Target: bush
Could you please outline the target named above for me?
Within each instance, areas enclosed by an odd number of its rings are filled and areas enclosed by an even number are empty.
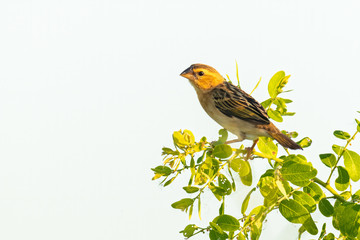
[[[360,158],[359,154],[349,149],[350,144],[360,130],[360,121],[355,119],[357,126],[352,135],[346,132],[339,130],[334,131],[334,137],[344,140],[342,146],[336,145],[332,146],[334,153],[320,153],[319,158],[330,173],[326,181],[317,178],[317,170],[302,154],[290,154],[286,148],[285,155],[279,156],[278,145],[274,143],[273,139],[261,137],[256,145],[258,149],[251,153],[250,160],[258,158],[268,160],[269,168],[254,183],[247,149],[242,144],[239,149],[234,149],[229,145],[225,144],[228,136],[226,129],[219,130],[219,140],[212,142],[208,142],[205,136],[196,142],[192,132],[188,130],[173,132],[174,148],[162,148],[164,159],[163,164],[152,169],[155,173],[153,180],[162,179],[161,183],[164,187],[170,184],[183,172],[189,171],[191,175],[187,185],[182,188],[189,196],[171,204],[173,208],[187,212],[190,219],[196,207],[200,217],[202,196],[205,191],[211,191],[215,198],[219,200],[219,214],[206,227],[200,227],[190,223],[181,232],[185,238],[190,238],[199,233],[208,232],[210,240],[219,239],[259,239],[262,229],[262,224],[270,212],[279,210],[283,217],[292,223],[299,224],[299,239],[305,230],[313,235],[319,234],[318,239],[335,239],[336,234],[342,239],[360,239],[360,190],[352,190],[351,183],[360,180]],[[262,103],[270,118],[280,123],[284,116],[291,116],[296,113],[287,111],[287,106],[292,100],[279,97],[289,79],[282,70],[271,78],[268,85],[269,98]],[[253,186],[242,202],[241,211],[242,216],[233,216],[225,214],[225,197],[234,193],[236,189],[235,175],[239,175],[242,185]],[[312,217],[317,208],[324,217],[332,217],[332,226],[340,232],[328,233],[324,222],[320,232]],[[248,211],[248,205],[253,191],[259,191],[263,199],[263,204]],[[303,149],[311,146],[311,138],[305,137],[297,142]],[[296,138],[299,133],[282,131],[292,138]],[[337,169],[338,177],[334,179],[333,174]],[[330,182],[336,189],[331,187]]]

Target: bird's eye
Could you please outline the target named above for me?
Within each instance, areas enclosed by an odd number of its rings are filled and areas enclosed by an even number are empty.
[[[202,71],[198,72],[198,74],[199,76],[203,76],[205,74],[203,73],[205,72]]]

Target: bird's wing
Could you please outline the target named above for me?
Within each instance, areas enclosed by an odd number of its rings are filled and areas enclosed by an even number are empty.
[[[216,108],[226,115],[230,117],[234,117],[257,124],[269,124],[270,122],[267,114],[264,108],[252,97],[237,87],[227,82],[223,83],[212,90],[212,96],[215,103]]]

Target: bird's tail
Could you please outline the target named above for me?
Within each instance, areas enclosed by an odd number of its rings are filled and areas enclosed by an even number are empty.
[[[302,149],[302,147],[300,146],[287,136],[285,134],[281,133],[279,129],[277,129],[272,123],[269,125],[272,125],[268,131],[268,134],[283,146],[283,147],[293,149]]]

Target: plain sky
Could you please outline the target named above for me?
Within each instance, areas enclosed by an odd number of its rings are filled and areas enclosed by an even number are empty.
[[[302,152],[320,170],[319,177],[324,178],[330,173],[320,162],[317,154],[331,152],[332,143],[343,144],[332,136],[332,131],[339,129],[353,133],[355,129],[354,117],[360,118],[360,75],[360,6],[359,1],[292,1],[286,0],[256,1],[190,1],[90,0],[40,1],[2,0],[0,7],[0,239],[9,240],[148,239],[183,239],[178,232],[190,222],[205,227],[216,215],[219,204],[209,193],[203,201],[203,220],[199,221],[196,215],[191,222],[185,213],[171,208],[170,204],[186,196],[181,188],[186,182],[185,177],[164,189],[155,181],[151,181],[153,173],[150,168],[162,164],[161,147],[172,146],[172,131],[189,128],[198,139],[205,135],[211,140],[215,140],[220,127],[207,116],[200,106],[191,85],[178,74],[193,63],[204,63],[214,67],[223,74],[235,79],[235,59],[239,64],[239,73],[242,87],[249,93],[261,76],[263,81],[253,95],[259,102],[267,98],[267,83],[272,75],[281,69],[292,76],[286,89],[295,89],[285,96],[295,101],[289,107],[296,115],[277,125],[282,129],[299,132],[300,137],[309,136],[313,141],[312,147]],[[298,226],[289,223],[275,211],[265,224],[262,239],[296,239]],[[229,201],[225,212],[240,217],[240,203],[250,188],[238,183],[238,192]],[[266,162],[252,161],[255,182],[267,167]],[[359,136],[350,149],[360,152]],[[249,207],[262,204],[256,194]],[[318,228],[324,219],[318,216]],[[194,239],[207,239],[200,236]]]

